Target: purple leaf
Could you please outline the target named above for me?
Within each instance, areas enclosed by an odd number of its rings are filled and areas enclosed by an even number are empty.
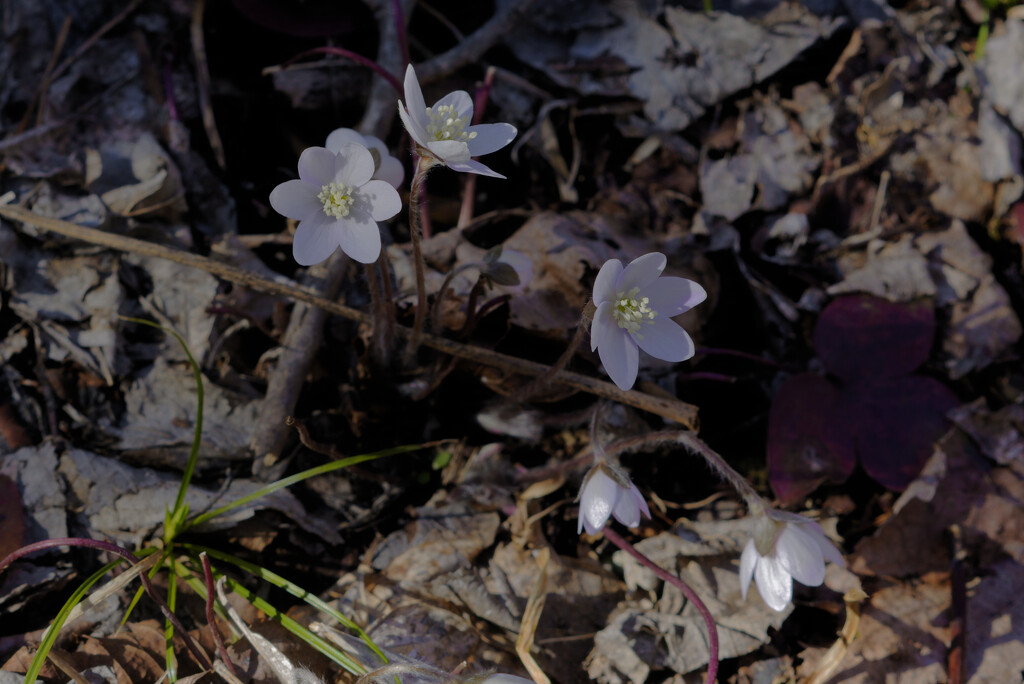
[[[922,301],[906,304],[898,304],[867,295],[856,295],[837,298],[821,313],[814,334],[814,346],[829,372],[848,383],[857,384],[876,379],[893,378],[909,374],[919,367],[927,358],[933,342],[935,328],[934,313],[931,301]]]
[[[896,490],[903,490],[918,474],[932,452],[934,442],[942,436],[952,424],[944,418],[947,412],[960,404],[953,392],[936,379],[923,376],[910,376],[880,381],[857,389],[848,393],[849,417],[852,425],[856,426],[856,440],[858,456],[866,472],[883,486]]]
[[[770,412],[767,445],[769,480],[776,495],[783,503],[791,503],[809,494],[825,480],[843,481],[850,475],[856,464],[853,434],[844,411],[845,401],[840,389],[826,379],[812,373],[804,373],[792,377],[785,381],[774,398]]]

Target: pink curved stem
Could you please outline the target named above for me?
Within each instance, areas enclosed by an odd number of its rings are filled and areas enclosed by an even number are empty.
[[[349,59],[369,68],[386,80],[401,96],[404,91],[403,86],[397,78],[374,61],[360,54],[342,48],[331,46],[325,46],[308,50],[297,55],[286,61],[282,66],[288,66],[306,57],[316,54],[331,54]]]
[[[691,588],[682,580],[663,569],[638,550],[610,527],[606,525],[601,532],[610,541],[656,574],[660,578],[678,588],[688,600],[693,603],[702,617],[707,627],[709,640],[709,661],[705,684],[714,684],[716,679],[719,660],[719,645],[716,625],[710,611]]]

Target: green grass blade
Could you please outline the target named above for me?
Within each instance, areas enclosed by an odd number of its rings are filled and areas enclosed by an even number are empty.
[[[360,676],[368,671],[362,664],[313,633],[266,601],[260,598],[232,578],[226,577],[229,587],[271,618],[276,620],[294,635],[350,673]],[[205,583],[196,576],[183,562],[174,561],[178,573],[198,595],[205,599],[207,592]],[[214,575],[218,578],[225,575],[213,568]]]
[[[192,369],[196,384],[197,402],[197,409],[193,441],[185,470],[182,477],[173,508],[168,516],[168,523],[165,527],[165,542],[168,547],[179,529],[175,522],[180,520],[183,515],[183,508],[186,494],[196,467],[202,434],[204,406],[204,387],[200,368],[190,351],[184,338],[174,330],[144,319],[129,317],[121,317],[125,320],[159,329],[175,337],[185,354]]]
[[[309,469],[270,484],[250,494],[240,498],[226,505],[200,515],[185,523],[181,531],[197,526],[209,520],[280,489],[287,487],[307,479],[353,465],[394,455],[423,449],[424,445],[404,445],[369,454],[365,454],[341,459]]]
[[[174,638],[174,627],[170,620],[165,620],[165,661],[167,672],[167,679],[172,684],[177,681],[177,663],[174,651],[173,636]],[[173,614],[176,607],[177,587],[177,581],[174,564],[168,564],[168,588],[167,605]]]
[[[105,565],[91,575],[75,590],[62,607],[51,624],[31,662],[24,679],[25,684],[34,684],[45,662],[47,656],[56,641],[60,631],[73,607],[83,599],[90,588],[115,567],[125,561],[121,557]]]
[[[310,592],[271,571],[227,553],[206,547],[192,544],[179,544],[184,548],[197,555],[205,551],[211,558],[229,563],[267,582],[285,590],[292,595],[302,600],[311,606],[329,615],[341,624],[353,632],[385,663],[389,662],[385,654],[359,626],[340,612]]]

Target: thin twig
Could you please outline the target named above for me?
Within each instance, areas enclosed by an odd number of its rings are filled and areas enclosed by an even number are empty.
[[[243,269],[182,250],[123,236],[36,214],[22,207],[0,204],[0,215],[11,220],[22,222],[72,238],[126,252],[165,259],[210,273],[225,280],[270,294],[287,297],[345,318],[365,324],[371,323],[368,314],[326,298],[306,288],[274,281]],[[697,407],[672,398],[650,395],[634,390],[625,391],[608,382],[564,370],[555,375],[554,382],[604,398],[631,406],[679,423],[691,430],[697,427]],[[422,336],[422,345],[465,360],[524,375],[539,376],[547,372],[549,366],[480,347],[460,343],[441,337],[426,334]],[[395,331],[401,336],[411,336],[411,330],[399,325]],[[286,409],[278,404],[278,415]]]
[[[689,601],[693,603],[703,619],[707,628],[709,656],[708,668],[704,684],[714,684],[717,675],[719,655],[719,643],[716,624],[710,612],[706,606],[691,588],[681,579],[663,569],[629,543],[609,526],[605,526],[602,531],[603,535],[610,541],[653,572],[659,577],[679,589]]]
[[[226,168],[226,157],[222,141],[219,134],[213,112],[210,94],[210,77],[203,28],[203,20],[205,9],[205,0],[195,0],[192,15],[190,28],[196,71],[196,76],[199,99],[204,127],[210,145],[218,165],[222,170]]]
[[[51,80],[57,79],[78,59],[108,32],[132,13],[142,2],[142,0],[131,0],[125,8],[109,20],[79,46],[72,54],[53,71]]]
[[[408,43],[408,39],[405,19],[401,4],[401,0],[392,0],[391,5],[394,21],[395,31],[400,52],[403,62],[403,68],[411,62]]]
[[[549,386],[557,374],[566,367],[575,354],[581,343],[587,330],[586,320],[581,319],[572,338],[564,351],[551,367],[542,375],[536,378],[513,393],[509,398],[510,403],[522,403],[539,393]]]

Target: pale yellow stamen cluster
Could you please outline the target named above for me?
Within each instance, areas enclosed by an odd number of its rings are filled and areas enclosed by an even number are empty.
[[[477,136],[477,132],[468,132],[466,129],[469,123],[469,117],[458,117],[454,105],[443,105],[432,108],[427,106],[426,112],[430,120],[427,129],[428,135],[436,141],[455,140],[453,141],[467,142]]]
[[[643,335],[639,332],[643,324],[652,324],[658,313],[649,308],[649,297],[637,297],[640,288],[634,288],[628,292],[621,292],[617,295],[614,308],[612,310],[612,315],[619,327],[626,330],[638,339],[643,339]]]
[[[323,210],[326,215],[336,218],[348,217],[351,207],[354,200],[353,195],[353,189],[343,184],[333,182],[323,186],[317,197],[323,204]]]

